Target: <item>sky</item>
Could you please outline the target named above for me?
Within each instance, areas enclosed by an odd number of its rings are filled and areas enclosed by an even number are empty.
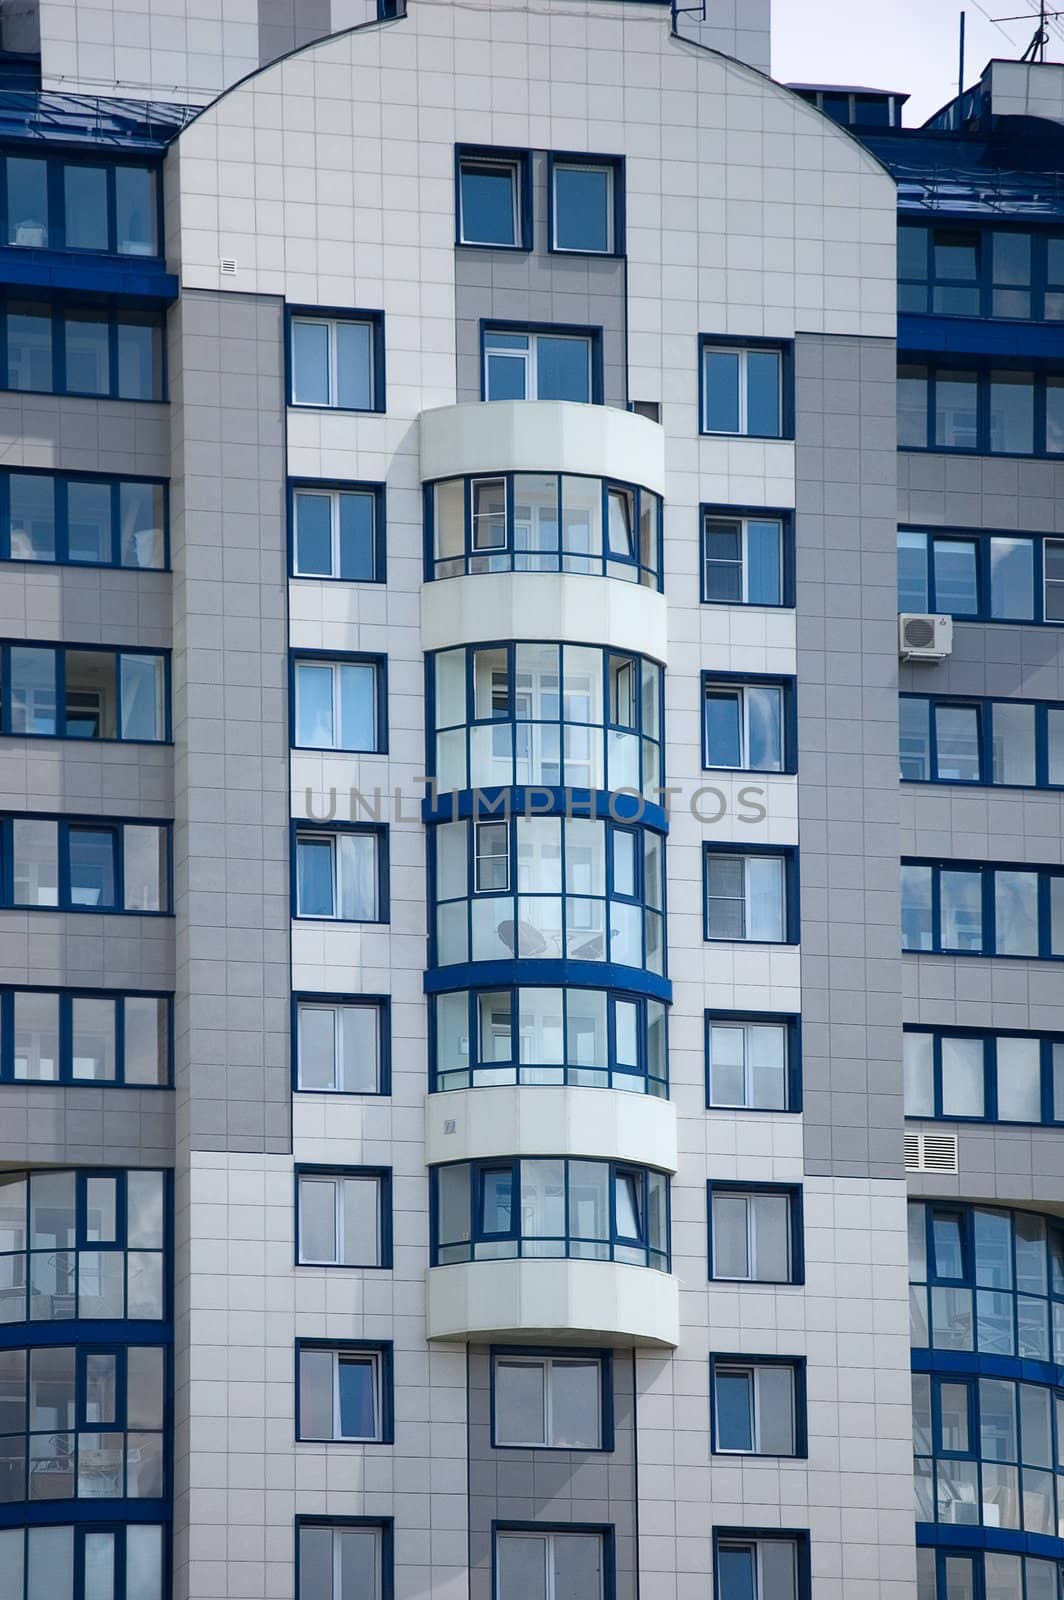
[[[1038,9],[1025,0],[922,0],[772,0],[773,76],[782,82],[845,83],[910,93],[903,117],[906,125],[917,126],[955,95],[957,89],[959,20],[961,8],[967,12],[965,86],[972,86],[991,57],[1018,58],[1032,39],[1036,20],[992,22]],[[1046,58],[1064,62],[1064,37],[1053,32]],[[1064,8],[1064,0],[1053,0],[1050,10]],[[1049,27],[1064,28],[1064,18]]]

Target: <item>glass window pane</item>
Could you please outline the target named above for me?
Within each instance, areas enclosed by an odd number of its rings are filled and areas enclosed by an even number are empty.
[[[746,938],[754,941],[779,942],[785,938],[785,884],[784,863],[780,858],[755,856],[746,859],[747,924]]]
[[[56,1081],[59,1075],[59,999],[56,993],[18,991],[13,995],[14,1033],[13,1075],[17,1080],[40,1081]]]
[[[104,167],[78,163],[64,165],[63,173],[65,244],[68,249],[108,250],[108,232],[107,171]]]
[[[55,480],[50,474],[29,474],[16,472],[9,475],[10,545],[11,558],[17,560],[54,560],[56,556],[55,539]]]
[[[933,543],[933,560],[935,591],[935,606],[937,610],[955,615],[975,615],[978,611],[977,549],[974,540],[936,539]]]
[[[554,1577],[552,1600],[599,1600],[602,1595],[602,1536],[594,1533],[556,1533],[553,1537],[553,1557]]]
[[[72,1025],[72,1076],[75,1080],[114,1081],[116,1074],[116,1008],[114,999],[74,997],[71,1003]]]
[[[162,330],[158,318],[152,313],[124,312],[117,325],[118,379],[117,393],[121,398],[155,400],[162,399]]]
[[[337,1233],[337,1178],[302,1176],[299,1181],[299,1261],[335,1263],[339,1260],[339,1244]]]
[[[941,942],[943,949],[977,952],[983,949],[982,902],[982,874],[976,871],[942,870],[939,875],[940,895]]]
[[[292,383],[292,397],[295,404],[326,406],[331,403],[330,387],[329,328],[328,323],[295,318],[291,325]]]
[[[12,734],[53,735],[58,732],[56,689],[58,665],[56,651],[42,647],[12,645],[8,654],[9,671],[6,697]]]
[[[127,1084],[157,1085],[169,1083],[169,1011],[167,1001],[163,998],[127,996],[123,1003],[124,1022],[123,1079]]]
[[[926,366],[903,363],[899,365],[897,376],[897,440],[899,447],[926,449],[929,445],[928,434],[928,370]],[[920,610],[925,607],[913,607]]]
[[[931,766],[930,721],[931,702],[923,697],[902,696],[899,701],[900,770],[902,778],[911,781],[928,781],[932,777]]]
[[[15,818],[12,823],[14,890],[15,905],[55,907],[58,903],[58,857],[57,826],[55,822]]]
[[[934,717],[936,744],[936,777],[940,780],[959,782],[979,782],[981,774],[979,710],[975,707],[954,707],[939,703],[934,707]]]
[[[536,343],[536,397],[543,400],[564,400],[587,403],[591,401],[591,342],[588,338],[555,336],[538,336]]]
[[[334,1437],[334,1414],[333,1391],[335,1353],[328,1350],[302,1348],[299,1357],[299,1437],[305,1439],[329,1439]]]
[[[165,738],[166,726],[164,698],[165,690],[165,658],[158,656],[121,654],[119,658],[119,677],[121,700],[121,737],[128,740],[157,741]]]
[[[68,524],[68,560],[93,564],[108,563],[112,558],[112,510],[113,504],[111,486],[97,481],[71,480],[66,484]]]
[[[144,256],[158,254],[156,184],[154,172],[150,168],[116,165],[115,170],[116,239],[118,253]]]
[[[496,1573],[498,1593],[497,1600],[548,1600],[547,1571],[546,1567],[548,1542],[545,1536],[532,1534],[497,1533],[496,1538]]]
[[[120,537],[120,563],[124,566],[142,568],[161,568],[164,560],[165,505],[163,485],[129,480],[119,485]]]
[[[509,1360],[498,1358],[495,1364],[495,1382],[494,1411],[496,1444],[540,1444],[546,1442],[546,1407],[545,1362],[541,1360]]]
[[[904,1032],[903,1037],[904,1103],[905,1115],[913,1117],[931,1117],[935,1116],[933,1063],[934,1045],[933,1037],[930,1033],[918,1032]]]
[[[361,410],[371,409],[374,402],[373,375],[373,328],[370,323],[340,321],[335,324],[337,405],[342,408]]]
[[[378,841],[376,835],[361,833],[345,833],[338,836],[339,858],[340,900],[339,916],[345,920],[372,921],[378,918]]]
[[[756,1584],[757,1580],[756,1555],[754,1547],[725,1546],[721,1543],[716,1550],[716,1567],[719,1590],[719,1600],[759,1600]]]
[[[602,1368],[597,1360],[554,1360],[551,1364],[551,1441],[555,1448],[598,1449],[601,1444],[601,1406]]]
[[[996,536],[989,541],[990,559],[990,607],[992,617],[1025,620],[1034,617],[1034,540]]]
[[[370,663],[344,663],[339,666],[340,748],[357,751],[374,751],[378,745],[377,722],[377,667]]]
[[[64,719],[66,736],[91,739],[112,739],[118,736],[117,713],[117,664],[115,655],[106,651],[86,651],[67,649],[64,660],[65,674]]]
[[[928,537],[926,533],[899,529],[897,544],[898,584],[898,610],[907,613],[926,613],[929,608],[928,573]]]
[[[1029,454],[1033,451],[1034,421],[1034,380],[1032,372],[998,370],[991,373],[989,389],[990,395],[990,451],[995,452]]]
[[[754,1449],[754,1388],[752,1371],[717,1370],[714,1397],[718,1449],[748,1452]]]
[[[106,312],[79,311],[67,311],[64,320],[65,387],[68,392],[90,395],[109,395],[111,388],[110,318]]]
[[[779,437],[781,430],[781,357],[777,351],[750,350],[746,352],[746,404],[747,420],[746,433],[760,437]]]
[[[295,669],[295,702],[296,742],[299,746],[313,748],[332,748],[336,743],[334,708],[334,669],[329,663],[298,662]]]
[[[162,1249],[164,1243],[164,1177],[160,1171],[132,1170],[127,1173],[127,1241],[130,1248]]]
[[[145,825],[127,825],[122,830],[124,889],[124,909],[136,911],[165,911],[168,907],[167,858],[167,834],[164,828]]]
[[[994,874],[995,904],[995,949],[998,954],[1023,955],[1038,955],[1038,883],[1036,873],[998,870]]]
[[[500,246],[512,246],[518,243],[518,170],[515,163],[464,158],[461,163],[460,184],[461,239],[465,243]]]
[[[779,605],[783,603],[783,527],[778,521],[762,521],[751,519],[746,525],[747,585],[746,602],[753,605]]]
[[[373,1439],[379,1434],[379,1419],[377,1413],[377,1362],[375,1357],[364,1355],[353,1356],[344,1354],[338,1357],[338,1432],[330,1437]]]
[[[294,545],[295,571],[297,575],[333,576],[333,544],[332,540],[334,497],[330,494],[299,490],[294,493],[293,508],[295,534]]]
[[[559,249],[607,253],[612,249],[612,200],[613,170],[608,167],[578,166],[558,163],[554,168],[554,246]]]
[[[45,248],[49,245],[48,167],[43,158],[8,156],[5,161],[7,196],[7,244],[29,248]]]
[[[1002,1120],[1025,1122],[1041,1122],[1041,1048],[1039,1039],[1002,1036],[996,1040],[998,1118]]]
[[[26,1600],[67,1600],[73,1593],[74,1571],[74,1530],[72,1526],[28,1528],[27,1533],[27,1581]]]
[[[935,381],[935,445],[942,448],[974,450],[978,448],[978,383],[972,373],[938,370]]]
[[[944,1116],[979,1117],[984,1116],[984,1047],[982,1039],[946,1036],[941,1039],[942,1111]]]
[[[1059,374],[1047,373],[1045,377],[1046,449],[1048,454],[1059,454],[1064,452],[1064,378]],[[1064,296],[1046,294],[1046,308],[1048,317],[1050,300],[1056,302],[1053,314],[1058,319],[1064,316]]]
[[[7,311],[8,373],[7,385],[10,389],[52,392],[54,388],[52,341],[52,315],[49,307],[25,302],[10,302]]]
[[[1033,787],[1036,781],[1035,728],[1035,705],[997,701],[992,705],[993,782],[998,783]]]
[[[307,917],[333,917],[335,913],[333,858],[334,842],[331,836],[325,835],[319,837],[308,835],[297,837],[297,915]]]
[[[740,375],[741,353],[735,350],[710,348],[704,350],[704,427],[707,432],[739,433],[740,429]]]
[[[754,1275],[758,1280],[784,1282],[790,1279],[790,1257],[791,1203],[788,1196],[775,1194],[755,1194],[751,1199]]]
[[[164,1407],[164,1352],[160,1347],[144,1347],[130,1346],[127,1351],[127,1425],[136,1429],[159,1429],[163,1427]],[[112,1420],[101,1416],[100,1421]]]
[[[70,827],[68,835],[68,846],[71,904],[109,910],[117,907],[115,860],[116,835],[112,830],[83,827]]]

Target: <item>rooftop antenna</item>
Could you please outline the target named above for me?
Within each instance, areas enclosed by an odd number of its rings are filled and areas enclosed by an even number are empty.
[[[958,98],[963,97],[964,89],[965,57],[965,43],[966,13],[962,8],[959,19],[959,57],[958,80]]]
[[[1038,13],[1033,12],[989,19],[996,24],[1016,20],[1038,20],[1038,26],[1035,33],[1021,58],[1022,62],[1045,62],[1045,51],[1050,35],[1046,25],[1048,20],[1064,16],[1064,11],[1056,10],[1051,11],[1046,9],[1046,0],[1040,0]]]

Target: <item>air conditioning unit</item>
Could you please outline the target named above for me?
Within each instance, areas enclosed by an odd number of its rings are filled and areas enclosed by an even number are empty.
[[[952,653],[953,637],[953,618],[948,615],[901,613],[899,617],[899,655],[903,661],[942,661]]]
[[[904,1133],[904,1163],[905,1171],[942,1174],[957,1174],[959,1169],[958,1160],[958,1136],[954,1133],[914,1132]]]

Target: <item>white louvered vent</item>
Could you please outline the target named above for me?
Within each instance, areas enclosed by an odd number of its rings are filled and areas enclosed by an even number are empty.
[[[948,1174],[956,1174],[958,1170],[958,1136],[952,1133],[905,1132],[904,1140],[905,1169],[909,1171]]]
[[[237,262],[235,258],[221,258],[219,264],[220,275],[232,276],[237,274]]]

